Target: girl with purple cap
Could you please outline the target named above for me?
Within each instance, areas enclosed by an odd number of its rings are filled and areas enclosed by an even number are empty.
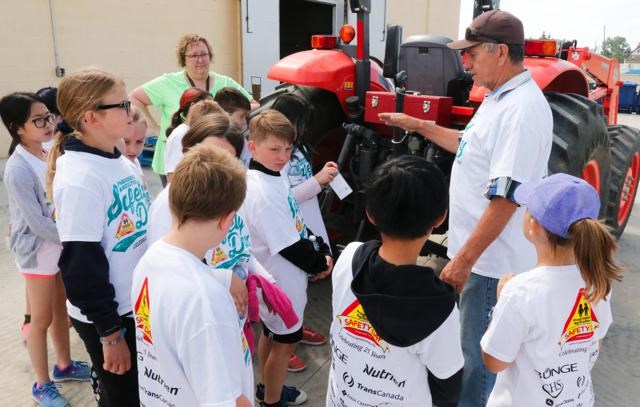
[[[595,403],[591,372],[600,351],[601,343],[612,321],[609,299],[613,282],[621,280],[623,269],[612,260],[617,246],[609,231],[597,220],[601,203],[595,189],[581,179],[565,174],[556,174],[535,183],[521,185],[515,192],[515,199],[518,204],[527,208],[524,218],[523,231],[526,237],[535,247],[537,254],[537,266],[530,271],[516,276],[508,275],[501,279],[497,289],[498,301],[492,312],[492,320],[481,342],[484,362],[489,370],[498,374],[495,385],[488,401],[487,406],[529,406],[575,404],[591,406]]]

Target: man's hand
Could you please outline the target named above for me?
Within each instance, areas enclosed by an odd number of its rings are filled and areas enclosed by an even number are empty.
[[[327,265],[327,269],[324,271],[314,275],[308,279],[313,282],[314,282],[325,278],[331,274],[333,267],[333,258],[330,256],[325,256],[326,258]]]
[[[378,115],[379,119],[383,121],[385,125],[390,126],[397,127],[402,129],[406,131],[413,132],[417,131],[420,125],[420,120],[416,118],[407,115],[403,113],[380,113]]]
[[[324,187],[330,183],[334,179],[338,173],[337,163],[330,161],[325,164],[325,165],[314,177],[321,186]]]
[[[440,279],[452,285],[458,294],[461,292],[469,277],[472,269],[472,264],[470,264],[457,257],[453,259],[445,266],[440,275]]]
[[[241,316],[245,316],[248,301],[248,297],[247,288],[245,282],[241,279],[235,274],[232,274],[231,284],[230,289],[231,294],[237,309],[238,314]]]
[[[491,243],[496,240],[506,225],[517,208],[517,204],[505,198],[499,197],[493,197],[481,217],[473,232],[451,262],[446,265],[440,276],[441,279],[453,285],[457,292],[460,293],[469,277],[472,268],[482,254]]]
[[[131,367],[131,357],[129,348],[124,338],[122,338],[119,342],[114,345],[103,344],[103,352],[104,358],[103,369],[114,374],[122,375],[128,371]],[[116,339],[121,335],[120,331],[103,338],[107,341],[112,341]]]
[[[508,281],[512,279],[515,275],[514,273],[507,273],[500,278],[497,287],[497,297],[498,299],[500,295],[502,290]]]

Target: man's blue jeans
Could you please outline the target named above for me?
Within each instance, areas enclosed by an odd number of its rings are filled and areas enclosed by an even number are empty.
[[[472,272],[462,291],[459,304],[461,324],[461,336],[462,348],[465,361],[463,376],[463,387],[459,407],[484,407],[494,386],[496,375],[488,371],[484,365],[481,354],[480,341],[490,322],[489,313],[496,303],[496,291],[498,279],[481,276]]]

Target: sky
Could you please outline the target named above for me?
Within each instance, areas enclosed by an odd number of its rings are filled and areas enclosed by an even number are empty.
[[[605,32],[607,37],[624,36],[633,50],[640,42],[640,0],[500,0],[500,8],[513,14],[522,20],[527,38],[539,38],[543,31],[553,38],[560,39],[578,40],[578,46],[587,46],[593,49],[596,45],[600,46]],[[460,36],[464,36],[464,31],[472,19],[473,0],[461,0],[460,31]]]

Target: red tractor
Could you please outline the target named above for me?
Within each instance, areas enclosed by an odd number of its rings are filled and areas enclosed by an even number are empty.
[[[362,192],[372,169],[394,154],[418,154],[440,166],[445,174],[450,174],[453,156],[417,135],[384,126],[377,117],[380,112],[402,112],[452,128],[463,130],[489,90],[475,86],[463,68],[460,54],[446,47],[449,38],[431,35],[411,36],[401,45],[401,27],[388,28],[384,62],[370,58],[368,48],[368,19],[371,0],[350,0],[351,11],[357,14],[357,27],[345,26],[340,31],[341,43],[333,36],[313,36],[311,50],[289,55],[275,64],[268,73],[269,78],[283,83],[276,91],[260,101],[266,108],[283,93],[294,93],[306,99],[314,108],[314,117],[304,141],[314,148],[314,166],[336,158],[342,172],[355,192],[342,202],[325,195],[322,204],[327,223],[335,240],[344,242],[365,237],[367,229]],[[597,189],[602,201],[601,217],[616,237],[621,235],[630,216],[638,186],[640,171],[640,133],[634,128],[617,124],[619,77],[619,62],[577,47],[575,42],[563,44],[559,51],[556,40],[526,40],[524,64],[546,96],[553,114],[553,146],[549,163],[550,173],[563,172],[582,177]],[[474,15],[493,8],[477,1]],[[445,252],[442,247],[431,245],[426,249],[442,256]],[[355,34],[358,46],[347,45]]]

